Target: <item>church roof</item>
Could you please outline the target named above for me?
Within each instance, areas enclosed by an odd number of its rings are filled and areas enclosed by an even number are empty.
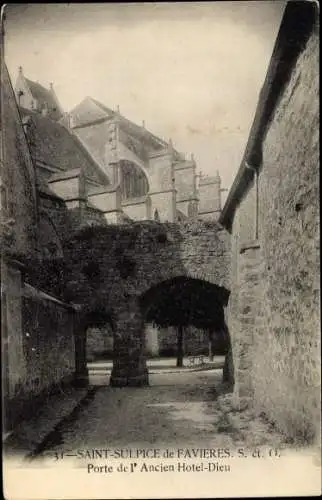
[[[52,119],[59,120],[63,115],[62,111],[56,97],[55,96],[52,89],[47,89],[38,83],[31,80],[25,78],[25,80],[31,93],[35,100],[37,100],[39,105],[41,109],[47,105],[48,106],[49,114]]]
[[[35,160],[45,164],[65,171],[77,168],[82,169],[86,176],[95,180],[100,183],[105,184],[109,183],[108,177],[90,155],[75,135],[71,133],[62,125],[39,113],[19,107],[22,118],[30,117],[33,126],[30,138],[32,154]]]
[[[88,126],[95,123],[117,117],[122,129],[129,134],[136,137],[141,140],[144,140],[151,143],[155,149],[161,149],[166,147],[167,143],[162,139],[153,134],[144,127],[136,124],[126,118],[117,111],[111,109],[91,97],[86,97],[83,101],[72,110],[70,114],[73,119],[74,125],[75,128]]]

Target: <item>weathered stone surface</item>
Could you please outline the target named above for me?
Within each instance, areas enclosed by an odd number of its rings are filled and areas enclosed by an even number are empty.
[[[132,383],[141,384],[148,380],[144,357],[145,338],[143,313],[135,305],[142,295],[152,287],[170,279],[182,276],[203,279],[222,287],[227,287],[229,283],[228,267],[229,263],[229,237],[216,222],[199,222],[176,224],[164,224],[150,221],[116,226],[93,226],[74,233],[65,243],[64,249],[68,270],[66,298],[80,305],[83,309],[84,314],[103,310],[114,318],[114,364],[111,383],[124,385]]]
[[[232,279],[229,324],[235,363],[235,391],[241,397],[245,392],[251,395],[253,405],[273,420],[279,429],[296,439],[309,439],[319,434],[319,395],[320,379],[319,356],[319,295],[313,291],[319,288],[316,278],[319,274],[319,190],[318,186],[319,144],[318,124],[319,120],[318,83],[318,35],[314,32],[299,58],[275,112],[263,144],[263,160],[259,178],[259,248],[247,249],[247,243],[255,232],[255,198],[253,186],[242,200],[236,212],[232,232],[232,260],[231,273]],[[254,340],[249,344],[249,334]]]

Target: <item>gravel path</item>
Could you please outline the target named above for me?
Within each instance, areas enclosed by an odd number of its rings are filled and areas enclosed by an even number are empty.
[[[47,444],[42,454],[46,455],[63,449],[73,451],[81,449],[113,447],[139,448],[156,447],[163,448],[194,447],[205,448],[218,447],[253,446],[273,443],[275,446],[282,443],[282,437],[275,433],[263,422],[253,419],[251,414],[234,410],[231,401],[231,395],[225,393],[222,383],[222,370],[211,370],[203,372],[171,373],[150,375],[150,387],[136,388],[115,388],[107,386],[97,386],[87,404],[83,404],[70,421],[64,423]]]

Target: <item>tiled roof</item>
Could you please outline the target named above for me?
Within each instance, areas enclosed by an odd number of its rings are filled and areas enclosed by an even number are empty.
[[[83,169],[85,175],[102,184],[108,184],[108,180],[107,176],[89,154],[80,142],[76,136],[71,133],[62,125],[45,116],[33,111],[20,108],[20,112],[23,118],[29,116],[33,125],[33,129],[31,133],[31,151],[35,160],[45,164],[65,171],[77,168]]]
[[[63,116],[60,109],[58,104],[56,101],[54,96],[51,91],[45,88],[38,83],[25,78],[27,84],[33,96],[38,102],[41,110],[45,105],[48,105],[49,114],[52,119],[59,120]]]

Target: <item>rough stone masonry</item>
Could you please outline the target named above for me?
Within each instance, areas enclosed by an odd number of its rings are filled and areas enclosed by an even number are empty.
[[[220,221],[231,230],[231,292],[228,319],[232,341],[235,371],[235,394],[240,398],[247,398],[252,405],[276,424],[277,428],[293,439],[309,441],[320,437],[320,365],[319,248],[319,73],[318,66],[319,52],[318,17],[315,4],[308,2],[289,2],[276,44],[267,78],[262,91],[248,147],[229,202]]]

